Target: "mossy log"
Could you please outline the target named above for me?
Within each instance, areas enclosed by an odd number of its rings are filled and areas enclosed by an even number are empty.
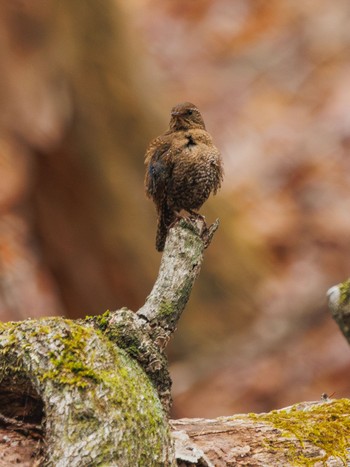
[[[223,417],[211,420],[201,419],[182,419],[171,422],[176,449],[176,456],[178,463],[181,467],[188,465],[205,467],[243,466],[266,467],[290,467],[294,466],[321,467],[342,467],[349,465],[350,431],[350,399],[331,400],[325,394],[320,402],[306,402],[268,413],[235,415],[231,417]]]
[[[135,458],[143,465],[165,465],[169,462],[171,446],[166,416],[154,387],[138,363],[115,345],[100,331],[80,322],[53,318],[40,320],[6,324],[1,326],[1,405],[0,410],[3,415],[17,418],[32,423],[36,420],[43,423],[45,438],[44,458],[48,465],[59,466],[109,465],[113,461],[130,466]]]
[[[304,403],[266,414],[251,414],[208,420],[200,419],[168,421],[171,385],[164,349],[181,315],[201,266],[204,251],[217,227],[217,222],[207,229],[203,221],[183,220],[170,230],[156,283],[144,306],[135,313],[127,309],[106,312],[102,315],[75,321],[61,318],[50,318],[0,324],[0,466],[131,466],[237,466],[241,465],[276,466],[341,466],[349,464],[350,433],[350,403],[348,399],[330,400],[326,394],[318,403]],[[345,284],[331,291],[329,295],[334,312],[339,309],[347,315],[348,289]]]
[[[144,306],[136,313],[126,309],[106,312],[102,315],[75,321],[61,318],[52,318],[0,324],[0,425],[12,432],[33,435],[37,462],[55,467],[108,465],[131,466],[160,466],[173,465],[175,461],[168,420],[168,413],[171,401],[170,390],[171,385],[164,349],[188,300],[194,281],[199,273],[204,250],[218,224],[208,229],[202,219],[195,221],[180,221],[169,233],[157,281]],[[29,465],[18,457],[15,464]],[[8,443],[19,443],[10,437]],[[3,460],[10,454],[2,452]]]

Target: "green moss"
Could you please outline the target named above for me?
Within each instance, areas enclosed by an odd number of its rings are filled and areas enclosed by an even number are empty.
[[[123,347],[127,352],[132,357],[137,359],[139,357],[140,353],[140,349],[137,343],[133,344],[129,344],[124,347]]]
[[[16,330],[20,323],[14,322],[8,322],[6,323],[1,323],[0,334],[0,354],[4,356],[6,355],[16,346],[17,342]]]
[[[41,319],[36,322],[36,326],[33,326],[33,321],[29,320],[18,322],[1,323],[0,334],[0,354],[6,355],[16,349],[16,360],[22,362],[30,351],[34,342],[40,343],[40,339],[44,341],[49,339],[52,343],[52,350],[49,356],[47,371],[37,375],[40,381],[51,379],[56,382],[54,383],[75,385],[80,388],[88,386],[90,380],[99,381],[99,379],[95,372],[86,364],[86,356],[91,350],[86,347],[96,331],[90,328],[81,326],[73,321],[67,320],[61,320],[68,325],[63,335],[62,328],[57,329],[55,319]],[[22,371],[22,365],[8,367],[13,373],[15,370],[18,372]]]
[[[100,380],[96,374],[86,363],[86,356],[90,350],[87,347],[94,333],[93,329],[83,327],[71,321],[69,331],[63,336],[56,333],[51,337],[57,342],[54,347],[58,349],[50,353],[49,360],[51,364],[51,368],[42,375],[42,379],[51,379],[61,384],[70,384],[80,388],[86,387],[90,381],[99,382]]]
[[[2,332],[6,330],[7,328],[7,323],[1,322],[0,320],[0,332]]]
[[[111,313],[108,309],[107,311],[102,314],[103,315],[94,316],[93,319],[94,321],[97,325],[102,331],[106,329],[109,323],[110,317],[111,317]],[[86,317],[86,319],[89,319],[89,317]]]
[[[102,392],[108,391],[108,410],[117,414],[116,422],[119,427],[122,422],[124,426],[124,437],[118,441],[118,451],[123,452],[124,459],[128,458],[131,463],[131,447],[137,438],[140,449],[137,465],[150,465],[150,449],[146,447],[151,446],[155,457],[154,466],[163,465],[163,463],[155,461],[164,448],[164,439],[160,434],[160,427],[164,425],[164,414],[156,392],[137,362],[129,358],[126,352],[108,343],[109,352],[115,355],[115,361],[119,363],[114,371],[106,370],[99,371]],[[96,462],[100,465],[110,465],[108,461],[114,449],[115,440],[111,439],[111,447],[107,443]],[[101,405],[101,396],[96,393],[97,400]],[[121,422],[119,411],[122,406],[123,410]],[[164,434],[168,431],[165,424]]]
[[[174,311],[173,304],[169,301],[164,301],[166,300],[162,301],[161,302],[159,306],[159,316],[162,317],[167,317],[172,315]]]
[[[114,323],[114,326],[109,326],[110,322],[110,312],[107,312],[103,315],[94,317],[94,322],[103,333],[115,344],[126,350],[128,354],[137,359],[139,358],[141,350],[140,349],[140,338],[132,327],[133,323],[128,320],[127,317],[118,325]]]
[[[317,462],[326,462],[331,456],[339,459],[346,465],[350,435],[350,399],[339,399],[331,402],[313,406],[304,411],[297,405],[287,410],[273,411],[267,414],[250,414],[249,416],[256,421],[263,421],[271,423],[276,428],[281,430],[286,439],[286,445],[283,447],[288,449],[288,456],[294,466],[313,466]],[[324,456],[309,458],[301,454],[301,450],[296,449],[295,445],[290,443],[287,438],[291,435],[299,440],[302,449],[306,441],[324,451]]]
[[[81,436],[91,437],[92,446],[96,438],[95,434],[106,424],[107,428],[98,447],[98,456],[94,461],[94,465],[107,465],[120,460],[120,465],[132,465],[137,458],[137,465],[164,465],[161,461],[165,446],[169,447],[169,434],[167,421],[155,389],[138,363],[128,355],[139,352],[137,339],[130,336],[126,344],[127,351],[120,349],[108,337],[105,332],[101,332],[109,317],[107,312],[100,319],[101,327],[94,327],[88,322],[84,324],[60,318],[47,319],[35,323],[29,320],[19,323],[7,323],[0,328],[0,355],[5,352],[8,362],[6,368],[2,367],[0,376],[9,376],[30,374],[40,395],[44,400],[46,414],[48,418],[55,412],[57,405],[62,404],[66,393],[70,395],[69,423],[60,436],[68,438],[70,444],[80,443]],[[51,389],[57,385],[62,385],[57,392]]]
[[[350,298],[350,279],[348,279],[348,280],[340,284],[339,288],[340,290],[340,304],[343,305],[348,303]]]

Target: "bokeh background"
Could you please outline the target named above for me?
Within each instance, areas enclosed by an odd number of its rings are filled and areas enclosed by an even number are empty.
[[[206,254],[201,274],[169,350],[174,387],[173,417],[211,417],[249,411],[265,411],[308,399],[319,399],[324,392],[341,398],[350,396],[350,349],[331,318],[326,305],[326,289],[350,276],[350,27],[350,3],[346,0],[234,0],[114,0],[74,2],[67,0],[12,0],[1,5],[0,18],[0,317],[1,321],[59,315],[75,318],[125,306],[137,310],[143,303],[156,277],[161,256],[154,250],[156,211],[143,192],[143,158],[148,142],[167,128],[170,107],[187,99],[198,106],[225,162],[225,179],[221,192],[207,202],[202,211],[209,222],[219,217],[222,224]]]

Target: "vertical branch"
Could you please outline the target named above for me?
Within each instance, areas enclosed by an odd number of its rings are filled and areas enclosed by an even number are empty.
[[[169,413],[171,405],[171,381],[169,373],[167,360],[164,350],[172,334],[175,330],[179,319],[188,301],[195,280],[199,274],[203,258],[204,249],[208,246],[218,226],[218,220],[208,228],[201,217],[194,219],[181,219],[169,232],[167,238],[158,276],[153,288],[144,305],[135,313],[125,308],[92,318],[95,325],[101,329],[108,338],[135,358],[145,371],[156,388],[161,401],[166,412]]]
[[[158,277],[152,290],[145,303],[137,312],[137,316],[150,324],[152,337],[161,349],[165,347],[171,335],[175,330],[179,319],[188,301],[194,283],[200,271],[203,258],[204,249],[208,246],[214,233],[218,227],[218,220],[207,229],[204,219],[198,218],[194,221],[182,219],[177,225],[170,229],[163,254]]]

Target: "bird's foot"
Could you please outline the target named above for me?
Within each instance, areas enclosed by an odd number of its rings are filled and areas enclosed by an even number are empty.
[[[178,216],[177,222],[181,222],[185,226],[194,232],[201,237],[206,234],[207,230],[208,230],[207,225],[205,219],[205,217],[198,213],[197,212],[188,210],[188,215],[186,216]]]
[[[179,214],[180,213],[175,212],[175,218],[173,222],[169,225],[168,229],[172,228],[173,227],[179,222],[182,220],[188,220],[188,218]]]
[[[207,227],[205,223],[205,228],[203,232],[202,233],[202,239],[204,243],[204,248],[207,248],[211,242],[212,239],[214,234],[218,228],[219,226],[219,219],[216,219],[216,221],[208,227]]]
[[[206,225],[206,221],[204,216],[195,211],[191,210],[187,210],[187,211],[189,215],[185,216],[186,215],[182,215],[178,212],[174,212],[175,217],[174,221],[169,225],[169,229],[175,225],[180,221],[183,220],[188,223],[192,224],[199,220]]]
[[[190,215],[188,218],[190,221],[196,221],[200,219],[206,226],[206,223],[205,216],[202,215],[197,212],[192,210],[188,210],[188,211]]]
[[[190,216],[184,219],[193,227],[193,230],[197,230],[204,243],[204,248],[207,248],[211,242],[214,234],[218,228],[219,224],[219,218],[212,224],[208,226],[206,223],[206,220],[204,216],[194,211],[189,211]]]
[[[174,227],[178,222],[182,226],[192,231],[198,235],[202,240],[205,248],[207,248],[211,242],[213,236],[217,229],[219,225],[219,221],[218,219],[212,224],[208,226],[205,221],[205,217],[197,213],[193,213],[189,216],[182,216],[176,213],[176,218],[173,222],[168,228]]]

